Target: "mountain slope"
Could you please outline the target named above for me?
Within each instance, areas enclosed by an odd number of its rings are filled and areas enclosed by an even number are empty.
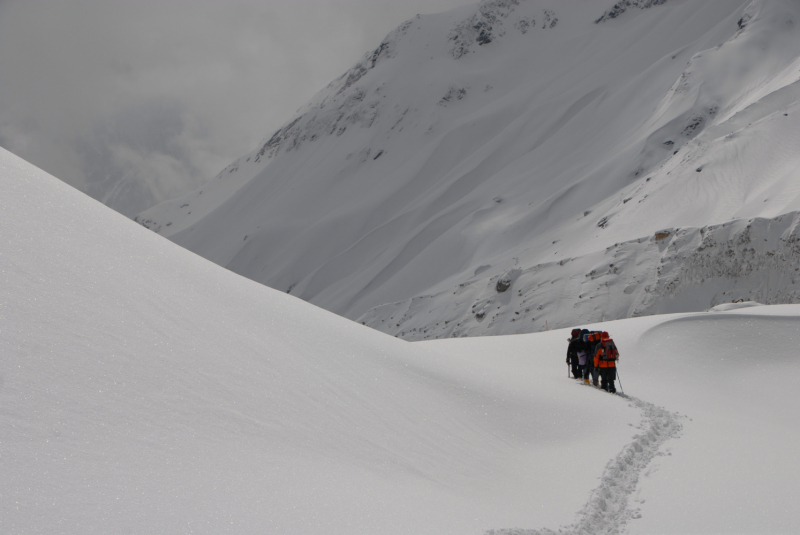
[[[4,230],[0,260],[0,532],[24,534],[181,533],[478,533],[495,526],[566,522],[581,505],[603,470],[587,453],[611,457],[629,441],[638,411],[609,396],[598,400],[580,418],[569,418],[597,395],[560,380],[533,391],[537,362],[554,364],[545,350],[532,362],[528,354],[512,353],[489,362],[472,353],[473,364],[457,365],[459,355],[400,341],[238,276],[155,235],[0,148],[0,224]],[[557,499],[545,516],[529,506],[531,497]],[[569,473],[572,481],[554,490],[540,484]],[[545,343],[562,353],[563,332]],[[564,468],[564,454],[586,458]]]
[[[608,395],[564,377],[565,331],[415,343],[400,341],[233,274],[149,233],[118,214],[0,149],[0,366],[0,532],[20,534],[193,533],[406,534],[551,533],[560,526],[569,533],[791,532],[800,520],[795,503],[800,467],[793,459],[800,432],[788,416],[800,409],[796,383],[800,306],[722,306],[710,313],[654,316],[605,323],[621,349],[620,376],[629,399]]]
[[[657,303],[665,297],[643,289],[670,283],[650,274],[661,259],[653,244],[642,269],[635,261],[623,263],[625,286],[560,285],[557,299],[543,299],[533,290],[554,278],[511,289],[525,306],[496,293],[497,283],[559,263],[562,281],[597,272],[603,253],[626,242],[656,241],[655,234],[677,236],[675,229],[697,228],[760,217],[771,219],[800,209],[798,170],[800,50],[796,27],[800,6],[792,0],[631,1],[614,5],[602,0],[497,0],[408,21],[253,152],[241,158],[203,190],[144,212],[136,220],[179,244],[235,272],[391,334],[409,338],[526,332],[653,311],[703,310],[725,299],[735,283],[722,277],[686,286],[697,299]],[[768,290],[780,303],[797,299],[792,277],[780,277],[779,285]],[[612,293],[613,308],[561,306]],[[480,322],[478,309],[491,297],[504,319]],[[792,248],[776,270],[791,274],[800,263]],[[413,309],[415,325],[404,327],[395,320]],[[466,298],[459,290],[466,286],[482,288]]]

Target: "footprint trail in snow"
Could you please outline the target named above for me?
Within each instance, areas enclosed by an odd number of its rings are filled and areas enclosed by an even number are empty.
[[[621,452],[607,464],[601,479],[600,485],[591,492],[590,499],[578,514],[578,521],[570,526],[563,527],[556,532],[549,529],[496,529],[487,531],[485,535],[553,535],[557,534],[594,535],[606,535],[621,533],[630,519],[640,518],[639,509],[629,506],[629,498],[636,488],[640,475],[654,457],[664,454],[658,451],[666,441],[679,436],[681,429],[680,416],[665,409],[632,397],[627,397],[630,403],[641,410],[643,415],[642,432],[634,437],[633,442],[625,446]]]

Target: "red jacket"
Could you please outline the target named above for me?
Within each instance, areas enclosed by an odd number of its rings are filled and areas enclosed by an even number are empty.
[[[605,344],[609,341],[614,341],[610,339],[609,340],[605,340],[598,344],[594,358],[594,366],[598,368],[616,367],[616,360],[601,360],[601,355],[603,355],[606,350]]]

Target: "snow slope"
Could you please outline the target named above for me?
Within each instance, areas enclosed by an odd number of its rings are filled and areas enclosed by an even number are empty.
[[[798,430],[794,417],[800,407],[794,379],[799,370],[795,349],[800,340],[797,305],[783,305],[742,309],[723,313],[681,317],[657,324],[642,334],[623,372],[623,379],[646,388],[646,400],[685,415],[682,438],[674,442],[670,457],[663,457],[652,476],[647,478],[638,496],[641,517],[632,533],[792,533],[797,531],[798,513],[794,505],[799,491],[800,464],[795,454]]]
[[[601,398],[562,379],[533,388],[542,367],[553,364],[548,351],[489,355],[466,367],[457,364],[463,355],[400,341],[235,275],[155,235],[4,151],[0,151],[0,222],[4,236],[0,256],[0,533],[479,533],[494,526],[558,523],[578,509],[604,467],[587,453],[611,458],[631,437],[627,424],[638,422],[639,414],[618,398]],[[563,350],[563,332],[547,340],[547,346]],[[531,500],[554,501],[546,510],[531,506]]]
[[[490,0],[475,6],[412,19],[399,27],[350,71],[324,89],[285,126],[223,172],[209,187],[141,214],[136,220],[179,244],[242,275],[388,333],[411,340],[472,335],[522,333],[582,322],[660,312],[696,311],[741,298],[785,304],[798,301],[795,213],[800,209],[798,178],[800,47],[797,31],[800,4],[793,0],[640,0],[614,4],[609,0]],[[727,251],[737,246],[752,222],[767,241],[747,248],[759,266],[769,263],[769,282],[745,282],[725,263]],[[495,291],[501,278],[511,283],[514,299]],[[710,230],[717,248],[710,250],[703,240]],[[601,282],[593,275],[614,271]],[[411,324],[396,320],[413,315]]]
[[[605,323],[622,349],[621,378],[629,400],[577,384],[564,376],[565,330],[527,335],[408,343],[359,325],[231,273],[160,238],[0,148],[0,355],[0,533],[167,533],[545,533],[560,527],[575,533],[791,532],[800,519],[795,505],[800,471],[794,452],[800,433],[790,419],[800,408],[794,383],[800,306],[759,306],[712,313],[649,317]]]

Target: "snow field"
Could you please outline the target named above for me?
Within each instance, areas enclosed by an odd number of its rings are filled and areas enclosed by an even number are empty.
[[[800,334],[800,305],[753,306],[743,305],[729,311],[645,317],[586,326],[610,331],[621,350],[620,376],[631,401],[644,414],[639,432],[609,463],[572,523],[527,525],[509,529],[495,529],[496,534],[515,535],[562,533],[792,533],[800,517],[793,505],[800,490],[800,466],[794,453],[800,432],[793,419],[800,406],[794,383],[798,370],[796,349]],[[424,343],[451,344],[462,340]],[[528,335],[499,338],[527,339]]]
[[[648,357],[627,361],[622,377],[647,382],[647,400],[684,415],[682,437],[668,446],[672,456],[659,459],[657,472],[641,487],[641,517],[632,533],[676,533],[689,531],[701,533],[792,533],[800,519],[794,505],[800,489],[800,467],[795,452],[800,432],[793,418],[800,409],[800,399],[794,386],[798,371],[796,349],[800,336],[797,305],[749,308],[676,319],[655,326],[643,334],[635,350],[638,354],[647,348]]]
[[[447,352],[399,341],[230,273],[158,237],[3,151],[0,163],[0,223],[4,230],[0,261],[0,351],[2,358],[0,409],[0,531],[10,533],[476,533],[503,524],[557,523],[577,510],[592,485],[580,475],[602,472],[603,466],[629,439],[628,423],[638,423],[639,415],[614,398],[594,400],[594,392],[576,390],[570,381],[538,381],[542,369],[562,370],[549,356],[553,349],[563,353],[564,333],[556,333],[541,352]],[[559,501],[544,507],[529,507],[533,498],[546,505],[553,496]],[[542,484],[569,475],[556,489]],[[582,455],[593,442],[597,458]],[[566,463],[565,454],[582,461]]]
[[[622,352],[620,375],[629,399],[600,392],[565,377],[566,330],[514,336],[407,343],[371,330],[228,272],[156,236],[6,152],[0,150],[0,378],[0,533],[459,533],[543,533],[559,529],[575,533],[790,532],[800,519],[795,506],[800,468],[794,459],[799,433],[791,418],[800,408],[795,387],[800,306],[746,307],[700,314],[645,317],[593,325],[611,331]]]
[[[660,449],[668,440],[678,437],[682,428],[678,416],[662,408],[635,398],[630,398],[633,405],[642,411],[644,422],[641,433],[634,436],[633,442],[624,448],[622,452],[609,462],[603,475],[600,486],[595,489],[585,507],[579,514],[579,521],[568,529],[573,532],[582,535],[619,532],[629,520],[641,518],[640,509],[631,507],[629,502],[631,494],[635,491],[641,475],[654,457],[661,454]]]

